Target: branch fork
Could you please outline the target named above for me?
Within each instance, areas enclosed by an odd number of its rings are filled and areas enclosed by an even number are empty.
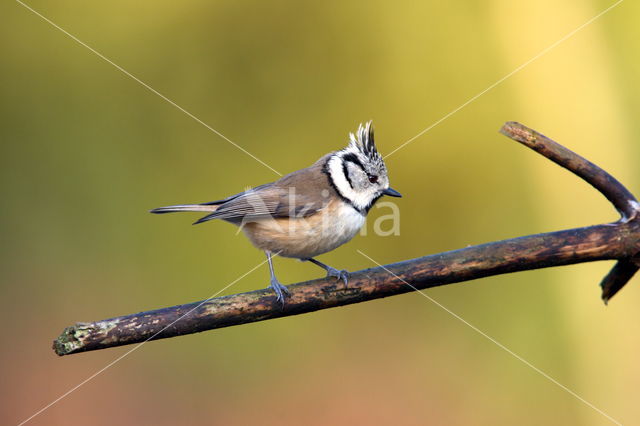
[[[621,215],[620,220],[610,223],[528,236],[478,245],[351,273],[348,287],[330,278],[299,283],[288,286],[291,294],[283,308],[271,290],[266,289],[209,299],[203,301],[87,323],[78,323],[65,329],[52,345],[58,356],[179,336],[208,330],[304,313],[376,299],[433,287],[467,281],[489,276],[514,272],[602,260],[616,260],[615,265],[600,283],[603,301],[607,303],[633,276],[640,268],[640,203],[623,185],[601,168],[543,135],[516,122],[508,122],[501,128],[501,133],[535,151],[586,181],[606,197]]]

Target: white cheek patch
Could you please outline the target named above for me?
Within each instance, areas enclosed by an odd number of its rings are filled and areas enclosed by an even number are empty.
[[[362,193],[356,192],[352,187],[344,174],[343,165],[343,160],[338,156],[333,156],[328,163],[328,168],[330,176],[339,194],[351,202],[357,209],[362,210],[366,208],[371,201],[372,196],[368,192]]]

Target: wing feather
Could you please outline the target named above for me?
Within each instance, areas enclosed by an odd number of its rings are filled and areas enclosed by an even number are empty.
[[[311,216],[323,208],[330,200],[331,189],[325,176],[321,169],[329,156],[325,156],[309,167],[292,173],[275,182],[262,185],[234,195],[222,200],[205,203],[219,205],[217,210],[199,220],[196,224],[215,219],[220,219],[236,223],[272,218],[289,218],[294,217],[301,218]]]

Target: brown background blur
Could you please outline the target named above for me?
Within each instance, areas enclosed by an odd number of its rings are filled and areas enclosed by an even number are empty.
[[[230,224],[189,225],[197,216],[151,216],[146,210],[160,205],[213,200],[274,179],[276,175],[20,5],[6,1],[0,8],[2,65],[0,69],[2,151],[0,157],[2,330],[0,424],[17,424],[125,352],[128,347],[58,358],[50,349],[51,340],[67,325],[204,299],[264,260]],[[612,4],[608,1],[505,1],[403,2],[191,1],[93,2],[32,0],[29,5],[284,174],[310,164],[325,153],[342,147],[359,122],[374,119],[379,150],[386,154]],[[29,422],[34,425],[319,424],[612,424],[609,420],[420,295],[412,294],[342,308],[146,344]],[[357,248],[383,264],[489,241],[615,220],[616,213],[603,197],[579,179],[497,133],[504,121],[516,120],[537,129],[602,166],[639,194],[640,176],[637,171],[640,98],[639,3],[628,0],[387,159],[393,186],[402,193],[400,237],[362,236],[320,259],[338,268],[356,270],[373,266]],[[611,261],[495,277],[429,290],[429,295],[623,424],[639,424],[640,342],[638,277],[605,307],[600,301],[598,283],[611,266]],[[278,258],[275,265],[282,282],[291,283],[323,275],[315,266]],[[226,294],[266,287],[268,275],[266,264],[231,288]],[[383,213],[373,208],[369,224]]]

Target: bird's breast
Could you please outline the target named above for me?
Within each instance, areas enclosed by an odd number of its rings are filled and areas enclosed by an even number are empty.
[[[297,258],[309,258],[330,251],[351,240],[358,232],[364,223],[365,217],[351,206],[338,199],[329,203],[315,214],[305,218],[287,218],[267,219],[245,224],[243,230],[252,243],[258,248],[276,253],[279,252],[281,256]]]

